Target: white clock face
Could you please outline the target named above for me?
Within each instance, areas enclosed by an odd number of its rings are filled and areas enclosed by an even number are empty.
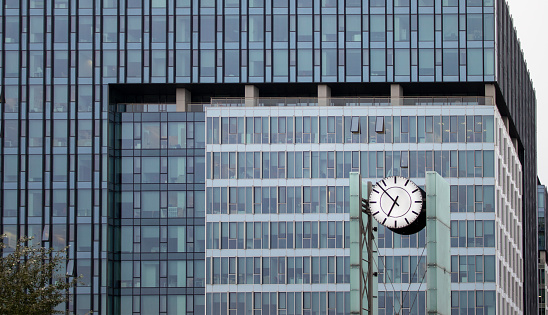
[[[419,216],[422,210],[423,204],[423,197],[421,189],[409,179],[399,176],[395,176],[385,178],[377,183],[372,189],[369,199],[369,204],[372,215],[379,223],[391,229],[398,229],[406,227],[412,224]]]

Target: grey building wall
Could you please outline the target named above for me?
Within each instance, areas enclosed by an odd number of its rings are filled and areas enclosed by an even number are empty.
[[[537,164],[536,157],[536,97],[526,64],[506,1],[497,0],[496,6],[497,16],[497,72],[498,96],[497,100],[502,114],[510,117],[512,137],[518,138],[520,159],[523,165],[524,175],[523,217],[524,223],[524,264],[525,286],[524,295],[525,303],[525,313],[535,312],[538,307],[538,301],[536,293],[537,278],[536,274],[538,270],[536,241],[533,241],[537,238],[536,207]]]

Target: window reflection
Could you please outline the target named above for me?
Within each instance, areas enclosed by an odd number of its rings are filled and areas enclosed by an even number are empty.
[[[142,149],[156,149],[160,148],[160,128],[159,123],[142,123]]]

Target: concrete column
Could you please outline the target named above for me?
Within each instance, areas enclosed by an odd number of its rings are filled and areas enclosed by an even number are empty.
[[[191,95],[190,91],[184,88],[178,88],[176,91],[176,111],[179,112],[186,112],[188,109],[188,104],[191,103]]]
[[[438,315],[451,315],[451,307],[449,302],[451,299],[450,247],[450,195],[449,184],[437,172],[427,172],[425,180],[427,225],[426,235],[427,239],[427,314]]]
[[[403,95],[403,89],[401,85],[397,84],[391,84],[391,104],[394,106],[399,106],[403,105],[403,99],[402,101]]]
[[[252,85],[246,85],[245,88],[245,106],[248,107],[252,107],[256,106],[258,101],[259,95],[259,90],[256,86]]]
[[[331,94],[331,90],[329,86],[327,85],[318,85],[318,105],[321,106],[328,106],[330,103]]]
[[[485,87],[485,97],[488,98],[492,98],[493,105],[495,104],[496,96],[496,89],[494,84],[486,84]],[[489,102],[488,100],[485,101]]]

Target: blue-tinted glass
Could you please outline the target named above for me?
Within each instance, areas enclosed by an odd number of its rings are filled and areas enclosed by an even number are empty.
[[[396,49],[395,52],[395,64],[394,62],[395,68],[395,75],[410,75],[410,53],[409,49]]]
[[[239,40],[240,33],[239,29],[240,21],[240,16],[236,15],[226,15],[224,21],[225,21],[224,30],[224,38],[225,42],[238,42]]]
[[[456,49],[444,49],[443,52],[443,75],[446,75],[455,76],[459,74],[459,69],[458,50]]]
[[[322,52],[322,75],[327,76],[335,76],[337,73],[337,53],[336,49],[323,49]]]
[[[477,41],[482,40],[483,36],[482,35],[483,25],[482,14],[467,14],[467,40],[472,41]]]
[[[215,20],[214,16],[213,16],[204,15],[200,16],[200,42],[207,43],[216,41],[215,40]]]
[[[419,52],[419,75],[434,75],[434,50],[432,49],[420,49]]]
[[[370,61],[371,75],[374,76],[382,76],[386,75],[386,63],[385,50],[383,49],[371,49],[370,52]]]
[[[264,40],[264,23],[263,18],[265,18],[261,15],[250,15],[249,18],[249,25],[248,29],[249,35],[249,41],[252,42],[260,42]]]
[[[385,15],[370,15],[370,37],[371,41],[384,41],[385,39],[386,34],[385,29]]]
[[[261,50],[250,50],[249,53],[249,76],[251,77],[255,76],[256,77],[260,77],[264,75],[264,58],[263,51]]]
[[[396,42],[405,41],[409,41],[410,37],[410,28],[409,15],[395,15],[394,20],[394,39]]]
[[[434,41],[434,16],[432,15],[428,15],[422,14],[424,15],[419,15],[419,31],[418,29],[419,37],[419,41],[421,42]]]
[[[286,15],[274,15],[273,18],[273,41],[276,42],[283,42],[288,40],[288,16]]]
[[[468,75],[483,75],[483,62],[482,49],[468,49],[467,54],[467,65]]]
[[[288,51],[286,50],[274,50],[273,53],[273,75],[276,76],[287,76],[288,74]]]

